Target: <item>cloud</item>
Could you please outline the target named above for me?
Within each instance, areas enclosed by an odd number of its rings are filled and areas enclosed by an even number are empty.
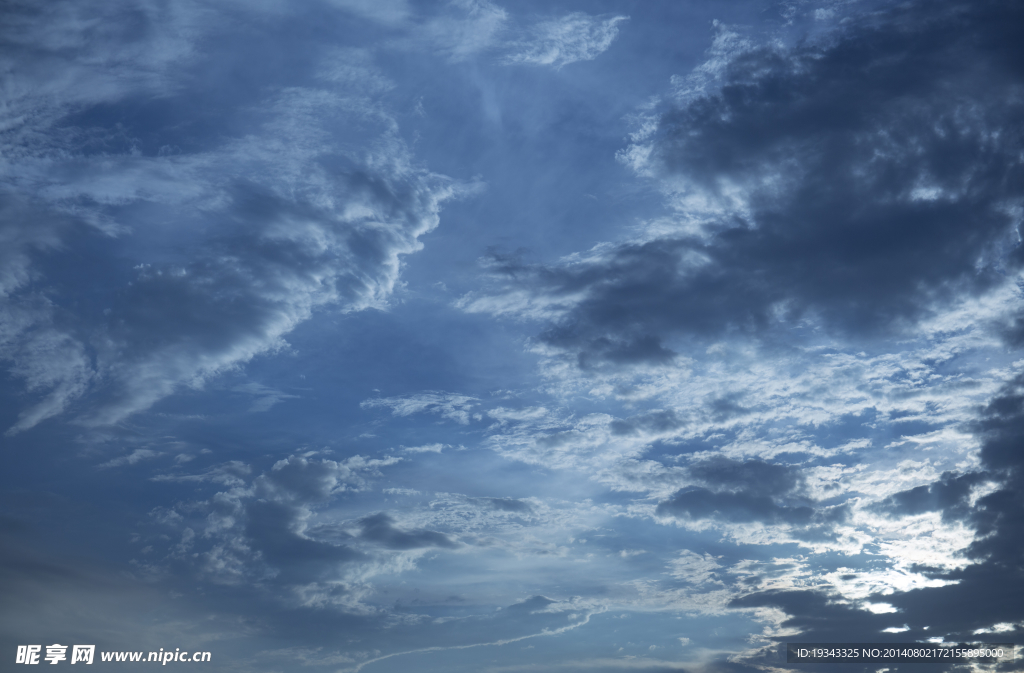
[[[978,473],[959,474],[950,471],[943,473],[939,481],[895,493],[874,505],[876,510],[895,516],[910,516],[940,510],[945,519],[961,519],[968,515],[970,497],[975,487],[985,480],[985,475]]]
[[[371,459],[356,455],[338,462],[308,453],[279,460],[268,470],[252,479],[250,466],[237,462],[216,466],[201,474],[157,477],[158,481],[212,482],[227,488],[198,503],[181,503],[173,509],[153,511],[155,520],[182,533],[182,545],[167,548],[166,562],[182,565],[208,581],[229,585],[260,581],[271,583],[278,588],[277,599],[296,601],[321,601],[358,611],[362,582],[351,577],[353,567],[362,564],[374,567],[378,561],[351,543],[356,537],[332,526],[332,519],[318,520],[318,512],[342,494],[365,490],[372,479],[381,477],[381,468],[400,462],[397,458]],[[394,531],[400,544],[407,533]],[[159,544],[159,535],[152,540]]]
[[[414,453],[441,453],[446,448],[450,448],[450,445],[435,443],[431,444],[411,447],[402,447],[403,451]]]
[[[394,416],[407,416],[418,413],[432,413],[457,422],[464,425],[468,424],[471,416],[470,410],[478,403],[477,398],[453,393],[437,392],[431,391],[398,397],[369,399],[364,401],[359,405],[363,408],[390,408]]]
[[[237,460],[214,466],[201,473],[186,475],[171,475],[163,474],[152,477],[152,481],[187,482],[194,482],[198,483],[209,482],[235,487],[243,486],[252,471],[251,466]]]
[[[629,147],[631,165],[663,194],[669,214],[631,230],[629,236],[556,261],[492,255],[490,285],[463,296],[462,309],[544,323],[527,347],[541,362],[539,376],[498,400],[438,389],[365,400],[360,407],[380,428],[359,438],[397,448],[421,428],[392,483],[380,483],[400,458],[268,453],[273,437],[243,447],[245,461],[171,463],[178,450],[150,441],[103,457],[107,466],[159,467],[155,485],[182,500],[153,510],[130,570],[200,592],[292,644],[346,632],[350,641],[244,665],[279,669],[285,656],[319,666],[362,666],[389,657],[512,644],[589,625],[583,646],[657,633],[674,647],[686,632],[689,661],[565,656],[579,639],[537,654],[551,667],[738,670],[784,666],[771,643],[779,640],[975,638],[986,630],[1012,640],[1020,623],[1020,463],[1024,391],[1015,354],[1002,349],[1020,305],[1015,225],[1020,143],[1015,124],[1020,64],[996,62],[1005,45],[978,21],[994,4],[960,12],[907,5],[849,18],[824,37],[758,46],[721,30],[707,62],[690,80],[677,80]],[[182,33],[184,56],[162,62],[137,96],[115,88],[99,103],[58,103],[9,145],[21,158],[1,174],[0,351],[24,391],[17,432],[60,413],[87,423],[119,422],[165,396],[289,347],[290,330],[320,314],[386,306],[402,267],[457,186],[415,164],[386,105],[404,90],[373,66],[380,52],[308,44],[279,63],[281,81],[218,99],[197,86],[192,48],[215,64],[220,41]],[[530,25],[487,3],[431,6],[341,1],[310,7],[307,19],[357,15],[378,23],[358,37],[431,35],[407,46],[462,63],[475,59],[559,68],[607,49],[621,20],[575,14]],[[252,411],[268,410],[293,389],[269,380],[225,390],[252,398]],[[255,36],[292,34],[285,4],[246,26]],[[157,118],[149,107],[187,105],[180,133],[132,121]],[[245,90],[247,68],[280,59],[273,39],[265,61],[243,49],[232,85]],[[613,608],[629,612],[630,621],[589,617]],[[475,660],[433,662],[439,667],[487,666]],[[77,255],[87,260],[91,282],[82,284]],[[730,663],[709,661],[731,647]]]
[[[888,570],[889,577],[844,567],[827,576],[829,587],[811,591],[792,588],[755,592],[732,599],[732,608],[773,606],[784,611],[782,626],[800,633],[802,639],[824,641],[840,636],[860,640],[918,640],[937,637],[949,642],[972,642],[982,634],[999,634],[993,638],[1011,641],[1024,621],[1018,594],[1024,572],[1020,540],[1024,523],[1020,453],[1016,449],[1024,435],[1024,383],[1016,376],[992,397],[969,427],[981,439],[980,471],[946,471],[927,483],[887,495],[865,509],[897,517],[900,525],[912,528],[925,517],[956,525],[969,524],[956,537],[968,542],[959,549],[960,561],[946,565],[936,562],[938,550],[915,557],[890,548],[884,552],[914,565]],[[833,601],[833,591],[857,602],[852,604]],[[924,543],[921,531],[909,530],[910,537]],[[907,571],[914,566],[921,572]]]
[[[576,600],[557,601],[541,596],[534,596],[521,602],[510,605],[498,613],[475,624],[477,628],[490,626],[496,621],[501,627],[480,634],[476,629],[470,632],[478,638],[477,642],[463,644],[432,646],[418,649],[388,653],[362,662],[352,668],[343,670],[353,673],[357,673],[369,664],[394,657],[420,653],[470,649],[505,645],[544,636],[556,636],[588,624],[593,614],[600,611],[577,605]],[[496,640],[492,639],[495,632],[504,633],[505,637]],[[566,611],[570,613],[566,624]],[[539,627],[540,631],[528,632]],[[459,626],[466,627],[464,622]]]
[[[201,5],[186,2],[170,12],[145,3],[127,2],[57,2],[42,8],[33,3],[16,1],[8,4],[5,14],[7,18],[0,39],[4,46],[2,58],[7,107],[3,130],[14,157],[20,159],[58,139],[38,132],[74,109],[121,99],[129,94],[167,95],[177,86],[171,67],[189,64],[196,56],[194,36],[210,15]],[[67,139],[75,140],[74,129],[63,129],[58,132]]]
[[[969,551],[972,558],[985,560],[988,565],[1018,573],[1024,571],[1019,561],[1024,545],[1021,541],[1021,532],[1024,527],[1024,498],[1021,494],[1024,483],[1024,462],[1018,448],[1024,435],[1024,378],[1018,376],[988,403],[973,428],[982,438],[981,458],[983,466],[993,471],[1001,487],[984,494],[973,503],[972,523],[977,527],[978,534]],[[960,502],[943,502],[945,509],[955,515],[960,513]],[[939,482],[929,488],[938,491]],[[966,480],[971,475],[965,475],[961,480]]]
[[[575,12],[552,20],[538,22],[529,28],[529,37],[515,45],[515,51],[504,58],[506,64],[550,65],[557,69],[574,62],[592,60],[609,48],[618,34],[618,25],[629,17],[621,16],[602,18],[588,15],[581,12]]]
[[[756,495],[785,495],[795,490],[802,480],[799,470],[789,466],[757,460],[737,461],[720,456],[717,456],[692,464],[687,468],[691,476],[707,484],[717,487],[740,489]]]
[[[458,190],[452,181],[418,167],[396,133],[396,124],[377,99],[387,88],[364,54],[322,48],[301,75],[307,86],[271,86],[222,97],[192,70],[197,46],[217,50],[206,38],[218,10],[180,3],[165,17],[145,3],[58,3],[43,11],[26,4],[13,7],[0,35],[21,63],[4,74],[13,116],[1,139],[5,159],[0,164],[0,241],[5,242],[0,287],[0,354],[28,395],[12,433],[27,430],[45,419],[70,412],[81,424],[113,425],[185,387],[196,387],[259,356],[286,348],[285,335],[320,310],[356,311],[385,304],[399,278],[402,256],[421,249],[419,237],[438,225],[440,205]],[[165,129],[157,116],[127,112],[157,101],[174,110],[178,125]],[[200,133],[205,105],[213,106],[235,126]],[[252,411],[265,411],[284,396],[260,395]],[[67,264],[69,249],[85,256],[87,264]]]
[[[341,461],[294,455],[276,462],[271,469],[255,480],[256,496],[268,499],[306,504],[325,502],[338,493],[366,488],[368,477],[380,476],[379,468],[400,462],[399,458],[369,459],[357,455]]]
[[[533,507],[528,503],[521,500],[509,498],[484,498],[480,500],[485,503],[493,510],[517,513],[533,513]]]
[[[668,515],[696,519],[715,518],[726,522],[743,523],[756,521],[766,523],[785,523],[803,525],[810,523],[815,510],[806,506],[792,507],[777,505],[771,497],[755,495],[743,492],[715,492],[699,487],[691,487],[680,491],[673,498],[658,505],[657,514],[664,516]]]
[[[260,413],[265,412],[277,404],[288,399],[299,399],[300,396],[285,393],[255,382],[250,382],[233,388],[234,391],[251,395],[255,398],[252,403],[249,409],[249,413]]]
[[[629,18],[624,16],[593,16],[579,11],[548,19],[521,20],[490,0],[452,0],[426,10],[423,16],[416,17],[406,12],[407,6],[388,7],[375,16],[366,11],[364,3],[348,1],[342,4],[349,10],[405,30],[404,40],[392,42],[392,47],[400,49],[418,48],[434,51],[454,64],[480,58],[496,58],[502,65],[524,65],[549,66],[559,69],[568,64],[594,59],[609,48],[617,36],[620,23]]]
[[[712,520],[729,524],[759,523],[794,527],[792,534],[796,539],[822,540],[836,537],[835,526],[846,522],[850,516],[849,503],[825,508],[802,494],[803,481],[798,468],[759,460],[737,461],[720,456],[715,457],[691,464],[687,470],[691,477],[712,487],[688,486],[681,489],[670,498],[658,504],[654,514],[663,517],[673,517],[686,521]]]
[[[453,62],[462,61],[493,47],[506,27],[508,12],[488,0],[454,0],[445,6],[445,11],[427,22],[417,31]]]
[[[403,531],[394,526],[394,519],[384,513],[379,513],[362,519],[359,523],[362,527],[361,538],[381,545],[388,549],[399,550],[407,550],[432,547],[449,548],[455,548],[459,545],[443,533],[426,530]]]
[[[694,585],[717,584],[723,584],[717,578],[717,574],[723,570],[717,561],[708,554],[702,556],[688,550],[684,550],[674,559],[669,562],[670,574],[675,578]]]
[[[720,85],[664,102],[642,144],[646,170],[679,209],[675,231],[663,225],[631,241],[601,245],[553,264],[494,258],[488,264],[495,283],[492,292],[465,296],[460,306],[469,311],[532,316],[542,307],[554,316],[538,338],[543,345],[576,355],[578,367],[668,365],[677,355],[670,342],[746,335],[769,339],[775,330],[806,326],[849,337],[907,334],[910,327],[1005,286],[1019,271],[1016,233],[1023,138],[1014,120],[1022,113],[1015,91],[1020,74],[1017,65],[998,55],[1014,50],[1000,26],[1018,19],[1017,9],[984,3],[952,6],[937,14],[916,5],[891,10],[886,20],[861,17],[814,44],[738,48],[721,66]]]
[[[140,461],[156,457],[163,454],[160,452],[149,449],[140,448],[127,455],[116,458],[99,465],[100,468],[118,467],[128,465],[134,465]]]

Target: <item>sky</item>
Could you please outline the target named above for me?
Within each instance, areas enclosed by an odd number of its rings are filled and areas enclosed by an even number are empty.
[[[0,646],[8,663],[20,644],[94,644],[98,651],[209,650],[203,671],[345,673],[922,671],[922,664],[786,664],[785,642],[1020,642],[1024,627],[1024,168],[1024,5],[986,0],[493,1],[339,0],[9,0],[2,5],[0,61]],[[927,671],[1018,670],[1011,662],[988,668],[933,664]],[[95,670],[128,670],[96,657]]]

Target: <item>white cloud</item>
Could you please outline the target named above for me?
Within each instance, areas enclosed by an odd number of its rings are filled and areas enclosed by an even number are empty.
[[[233,387],[233,391],[250,395],[254,397],[253,401],[249,409],[249,413],[260,413],[265,412],[277,404],[288,399],[299,399],[301,396],[289,394],[263,385],[255,382],[249,382]]]
[[[624,16],[593,16],[579,11],[554,18],[530,21],[519,19],[489,0],[451,0],[433,8],[432,12],[420,17],[407,13],[407,6],[382,8],[381,16],[373,18],[405,30],[405,37],[390,44],[397,49],[426,49],[440,54],[455,63],[477,58],[497,58],[498,62],[507,65],[528,65],[549,66],[559,69],[567,64],[594,59],[609,48],[617,36],[620,23],[629,18]],[[347,9],[369,16],[360,0],[343,0]]]
[[[506,28],[508,12],[488,0],[450,0],[439,14],[413,30],[413,36],[425,42],[454,62],[462,61],[494,47],[500,43],[500,36]]]
[[[450,445],[438,443],[409,447],[401,447],[402,451],[413,453],[441,453],[446,448],[450,448]]]
[[[674,559],[669,562],[670,574],[675,578],[694,585],[703,585],[710,584],[725,585],[716,575],[723,570],[717,561],[708,554],[700,555],[688,550],[684,550]]]
[[[116,458],[99,465],[100,468],[104,468],[119,467],[127,465],[134,465],[140,461],[153,458],[162,455],[160,452],[149,449],[140,448],[127,455]]]
[[[417,394],[399,397],[369,399],[364,401],[359,405],[363,408],[389,408],[394,416],[407,416],[418,413],[432,413],[457,422],[464,425],[469,423],[471,416],[471,411],[477,404],[479,400],[469,396],[451,393],[439,392],[425,392]]]
[[[609,48],[618,34],[618,25],[629,17],[620,16],[602,18],[576,12],[551,20],[539,22],[528,29],[529,37],[516,44],[513,52],[503,59],[506,64],[548,65],[559,68],[574,62],[592,60]]]

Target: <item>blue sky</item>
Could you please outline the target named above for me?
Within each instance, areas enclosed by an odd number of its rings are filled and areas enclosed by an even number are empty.
[[[382,673],[402,671],[831,671],[827,665],[786,665],[780,642],[1014,641],[1024,626],[1022,459],[1024,388],[1021,219],[1024,208],[1024,53],[1019,45],[1020,8],[1001,2],[523,2],[78,0],[5,4],[0,135],[0,415],[5,468],[0,474],[0,640],[9,657],[19,644],[92,643],[100,650],[208,649],[211,671]]]

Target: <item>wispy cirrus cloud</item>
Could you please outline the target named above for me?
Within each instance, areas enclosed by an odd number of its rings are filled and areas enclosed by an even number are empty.
[[[478,399],[465,395],[436,391],[430,391],[405,396],[384,398],[376,398],[365,400],[359,405],[364,409],[387,408],[396,416],[407,416],[418,413],[430,413],[439,415],[464,425],[469,423],[472,416],[471,410],[477,406]]]
[[[529,29],[527,38],[516,43],[512,52],[503,59],[506,64],[548,65],[559,68],[574,62],[592,60],[609,48],[618,35],[618,25],[629,18],[624,16],[605,18],[592,16],[577,12],[555,19],[540,21]]]
[[[494,59],[505,65],[549,66],[559,69],[571,63],[592,60],[607,50],[617,37],[620,23],[627,20],[627,16],[595,16],[580,11],[549,18],[533,17],[529,19],[517,17],[504,8],[488,0],[452,0],[421,16],[388,12],[382,21],[390,25],[403,27],[408,34],[405,40],[393,43],[396,48],[408,49],[412,45],[430,48],[455,63],[477,58]]]

